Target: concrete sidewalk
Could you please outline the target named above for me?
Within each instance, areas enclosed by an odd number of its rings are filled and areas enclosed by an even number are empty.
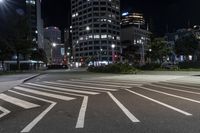
[[[1,93],[10,89],[22,83],[27,81],[40,75],[42,75],[38,73],[36,74],[22,74],[12,75],[8,75],[0,76],[0,93]]]

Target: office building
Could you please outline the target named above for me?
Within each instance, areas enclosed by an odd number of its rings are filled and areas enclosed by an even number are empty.
[[[71,0],[72,27],[72,41],[74,61],[75,62],[83,64],[92,60],[98,62],[108,62],[106,63],[113,61],[113,49],[115,53],[116,54],[120,52],[120,0]],[[115,46],[112,50],[111,46]]]
[[[41,0],[26,0],[26,15],[28,20],[29,28],[29,36],[35,43],[40,48],[44,48],[44,40],[43,25],[43,21],[41,15]]]
[[[134,25],[138,27],[139,29],[140,27],[145,25],[145,20],[143,16],[143,14],[139,13],[132,13],[124,12],[126,13],[122,13],[122,18],[121,25],[123,26],[127,26]]]
[[[126,58],[128,58],[128,62],[134,63],[136,65],[143,65],[146,63],[146,59],[145,58],[146,54],[149,49],[149,47],[148,45],[150,41],[150,38],[151,32],[148,31],[148,27],[146,30],[145,27],[145,20],[142,14],[138,13],[129,13],[127,12],[122,14],[121,27],[121,42],[123,49],[123,53],[124,57],[126,54]]]

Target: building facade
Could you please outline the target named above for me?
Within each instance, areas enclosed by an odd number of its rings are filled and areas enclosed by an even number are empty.
[[[132,13],[124,12],[126,13],[122,13],[121,26],[121,42],[123,49],[123,55],[124,55],[126,60],[128,60],[128,62],[133,63],[136,65],[143,65],[145,64],[147,59],[145,58],[146,56],[147,51],[149,51],[149,46],[151,32],[149,30],[148,32],[148,27],[145,27],[145,20],[142,13]]]
[[[44,40],[43,25],[43,21],[41,15],[41,0],[26,0],[26,15],[28,20],[29,28],[29,37],[36,43],[38,47],[44,49]]]
[[[93,60],[101,62],[107,62],[107,63],[112,61],[113,54],[113,50],[111,46],[115,46],[114,51],[115,49],[115,53],[121,52],[120,51],[120,0],[71,0],[72,28],[72,42],[74,62],[83,63],[89,62],[89,61]]]
[[[126,13],[122,13],[122,18],[121,25],[123,26],[127,26],[134,25],[138,27],[139,29],[140,27],[145,25],[145,20],[143,16],[143,14],[139,13],[132,13],[124,12]]]
[[[48,58],[50,63],[53,64],[62,64],[63,56],[64,52],[62,52],[64,47],[64,44],[61,44],[61,30],[57,27],[46,27],[44,30],[45,46],[45,51],[47,54],[47,58]]]
[[[135,63],[137,65],[144,65],[146,61],[145,58],[145,54],[146,56],[147,51],[149,51],[149,45],[151,32],[150,32],[147,30],[136,27],[132,25],[124,27],[122,27],[121,32],[121,42],[123,49],[123,53],[133,54],[127,56],[133,56],[133,58],[128,62]]]

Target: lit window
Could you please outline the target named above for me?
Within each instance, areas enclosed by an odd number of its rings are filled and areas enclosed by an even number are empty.
[[[100,37],[100,35],[94,35],[94,39],[99,39]]]
[[[102,40],[103,39],[107,38],[107,35],[101,35]]]

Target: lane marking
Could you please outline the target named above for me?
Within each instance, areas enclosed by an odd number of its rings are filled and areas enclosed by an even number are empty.
[[[92,83],[92,85],[98,85],[110,87],[124,88],[132,88],[129,86],[115,85],[104,84],[98,83]],[[68,81],[62,80],[58,80],[58,82],[67,83],[78,83],[87,85],[91,85],[91,83],[85,83],[88,81],[84,82],[86,81]],[[111,89],[111,91],[112,91],[112,90]]]
[[[157,87],[164,88],[165,89],[178,91],[183,92],[194,94],[200,95],[200,93],[198,92],[189,91],[185,90],[177,89],[173,88],[160,85],[148,84],[146,85]]]
[[[71,93],[69,93],[58,91],[50,90],[39,88],[36,89],[45,90],[51,92],[59,93],[64,94],[76,96],[83,97],[83,100],[79,114],[76,125],[76,128],[84,128],[85,117],[87,106],[88,100],[88,96],[75,94]]]
[[[14,89],[23,91],[28,92],[34,94],[40,95],[44,96],[58,99],[66,101],[72,100],[76,99],[74,98],[65,96],[54,94],[49,93],[35,90],[29,89],[22,87],[14,87]]]
[[[45,85],[41,85],[32,83],[26,83],[24,84],[34,86],[47,88],[57,90],[70,92],[79,93],[92,95],[96,95],[100,93],[88,91],[84,91],[78,90],[68,89],[57,87],[49,86]]]
[[[50,82],[44,81],[44,83],[57,85],[61,85],[73,87],[77,87],[91,89],[103,90],[108,91],[117,91],[117,89],[110,89],[98,87],[86,86],[78,85],[68,84],[58,83],[54,82]]]
[[[140,84],[136,83],[125,82],[115,81],[108,81],[94,80],[84,80],[86,79],[81,80],[75,79],[76,80],[72,79],[71,81],[81,81],[79,82],[83,81],[82,82],[86,81],[84,82],[95,83],[107,84],[112,85],[122,85],[120,86],[125,85],[127,86],[128,84],[129,87],[134,86],[142,85],[139,83]]]
[[[115,80],[105,79],[80,79],[83,80],[96,81],[109,82],[115,82],[119,83],[117,82],[122,83],[127,83],[136,84],[140,84],[144,82],[142,81],[137,81],[125,80],[113,79]],[[80,80],[79,78],[78,80]],[[73,80],[74,80],[74,79],[73,78]],[[76,80],[76,79],[75,78],[75,80]]]
[[[42,120],[49,111],[53,109],[53,107],[58,103],[48,100],[44,99],[37,97],[36,97],[29,95],[21,93],[16,91],[11,90],[7,90],[10,92],[23,96],[31,98],[45,102],[50,103],[50,106],[47,108],[40,114],[31,122],[21,131],[21,133],[25,133],[29,132]]]
[[[161,105],[173,110],[180,113],[185,115],[188,116],[192,116],[192,114],[184,111],[172,106],[159,101],[154,99],[141,94],[130,90],[128,89],[126,89],[127,91],[134,94],[149,100]]]
[[[188,88],[189,89],[200,90],[200,88],[194,87],[190,86],[192,87],[180,85],[174,84],[172,85],[169,83],[164,82],[166,83],[160,83],[158,84],[165,85],[174,86],[179,87]]]
[[[85,116],[88,102],[88,96],[85,96],[82,103],[78,118],[76,126],[76,128],[84,128]]]
[[[41,106],[33,103],[29,103],[31,102],[26,101],[13,97],[9,96],[5,94],[0,94],[0,99],[4,100],[5,101],[15,105],[21,107],[25,109],[29,109],[37,107]]]
[[[119,107],[131,121],[135,123],[137,122],[141,122],[126,108],[119,100],[117,100],[111,92],[107,92],[107,93],[111,98]]]
[[[191,102],[200,103],[200,101],[188,98],[176,95],[168,93],[161,91],[156,90],[145,87],[139,87],[139,88],[143,89],[154,92],[162,94],[173,97],[181,99],[186,100]]]
[[[1,106],[0,107],[0,111],[4,113],[0,114],[0,119],[10,113],[12,111],[7,110],[7,109]]]

